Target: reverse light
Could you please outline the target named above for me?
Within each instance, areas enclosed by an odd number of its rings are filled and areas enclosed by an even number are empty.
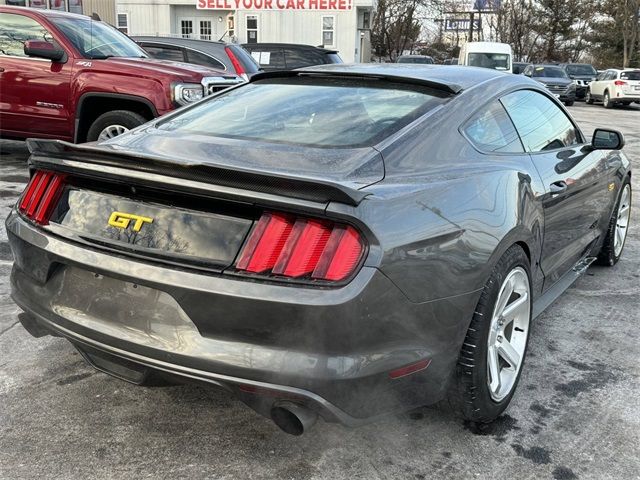
[[[269,212],[265,212],[259,220],[250,235],[236,263],[236,270],[264,275],[294,278],[307,278],[316,280],[339,281],[348,277],[355,271],[364,253],[364,242],[361,236],[353,227],[325,220]]]
[[[65,177],[64,175],[52,172],[38,170],[32,177],[23,194],[18,207],[19,211],[34,222],[41,225],[47,225],[52,212],[63,190]]]

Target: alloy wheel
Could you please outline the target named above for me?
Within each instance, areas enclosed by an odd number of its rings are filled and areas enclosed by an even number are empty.
[[[517,267],[510,272],[503,283],[497,298],[491,321],[488,339],[487,364],[487,382],[491,397],[494,401],[499,402],[509,395],[515,384],[520,369],[523,362],[529,329],[531,310],[530,306],[531,300],[529,277],[523,267]]]
[[[630,217],[631,190],[629,184],[626,184],[621,194],[617,215],[615,231],[614,246],[614,253],[616,257],[620,256],[626,239]]]
[[[98,141],[102,141],[110,139],[120,135],[129,131],[129,129],[121,125],[109,125],[101,131],[98,137]]]

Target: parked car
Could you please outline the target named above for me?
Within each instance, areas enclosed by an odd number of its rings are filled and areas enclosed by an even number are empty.
[[[317,65],[327,64],[342,63],[342,60],[336,50],[306,45],[282,43],[253,43],[241,45],[253,56],[263,70],[268,71],[288,70]]]
[[[12,297],[25,312],[18,319],[33,336],[53,334],[68,338],[94,367],[140,385],[160,374],[224,387],[291,434],[301,434],[319,417],[355,426],[382,414],[447,400],[470,422],[491,422],[512,400],[526,354],[531,322],[596,260],[608,266],[620,260],[629,226],[631,198],[630,163],[622,151],[624,137],[614,130],[597,129],[589,142],[575,122],[539,82],[486,69],[365,64],[320,66],[261,77],[150,122],[146,127],[96,145],[31,140],[30,183],[5,222],[14,261],[11,279]]]
[[[153,60],[134,42],[113,27],[85,16],[56,11],[0,6],[0,43],[2,47],[0,77],[0,136],[21,139],[35,136],[81,142],[107,139],[140,125],[153,118],[199,99],[206,95],[242,82],[242,77],[219,70],[181,63]]]
[[[573,105],[576,98],[576,86],[568,76],[563,68],[555,65],[539,65],[535,64],[526,67],[523,74],[533,79],[546,86],[549,91],[567,106]]]
[[[559,64],[559,66],[563,68],[569,77],[573,80],[576,85],[576,98],[581,99],[585,98],[588,86],[590,82],[595,80],[597,76],[597,70],[590,64],[565,63],[567,64]]]
[[[251,55],[239,45],[229,43],[203,40],[178,38],[143,36],[130,37],[139,44],[151,58],[196,64],[235,74],[242,77],[246,80],[251,76],[260,71],[260,67]]]
[[[515,74],[522,74],[526,68],[527,66],[531,65],[530,63],[522,62],[513,62],[512,71]]]
[[[443,65],[458,65],[458,59],[456,58],[451,58],[449,59],[445,59],[443,63]]]
[[[460,50],[458,64],[511,72],[512,70],[512,50],[510,45],[504,43],[490,42],[470,42],[464,44]]]
[[[434,64],[435,62],[431,56],[423,55],[402,55],[397,58],[397,63],[423,64]]]
[[[591,104],[597,101],[603,103],[604,108],[612,108],[617,105],[629,105],[633,102],[640,102],[640,69],[609,69],[599,74],[596,80],[589,84],[585,99],[586,103]]]

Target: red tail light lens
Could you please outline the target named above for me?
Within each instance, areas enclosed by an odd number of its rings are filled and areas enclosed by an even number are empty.
[[[246,73],[244,68],[233,52],[232,48],[228,47],[225,47],[225,50],[235,70],[237,75],[242,75]]]
[[[323,220],[266,212],[262,216],[253,230],[240,255],[236,268],[241,271],[294,278],[307,277],[311,279],[330,281],[340,281],[352,274],[358,265],[364,253],[364,243],[362,237],[353,227]]]
[[[64,187],[64,175],[56,173],[43,171],[37,171],[33,176],[26,188],[18,207],[20,212],[35,222],[42,225],[46,225]]]
[[[614,80],[614,85],[618,86],[622,86],[628,84],[625,82],[620,80],[616,80],[615,82]]]

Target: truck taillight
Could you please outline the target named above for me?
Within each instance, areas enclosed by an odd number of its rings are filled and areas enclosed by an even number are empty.
[[[617,80],[615,82],[614,80],[614,85],[618,86],[622,86],[628,84],[625,81]]]
[[[18,207],[19,211],[27,217],[40,225],[46,225],[57,202],[64,187],[65,176],[57,173],[39,170],[32,177],[23,194]]]
[[[231,48],[227,46],[225,50],[235,70],[237,75],[242,75],[246,73],[244,68],[241,63],[233,52]]]
[[[364,242],[360,234],[351,226],[324,220],[271,212],[265,212],[254,227],[244,247],[236,264],[236,270],[263,275],[293,278],[308,278],[316,280],[339,281],[349,277],[357,268],[364,253]]]

